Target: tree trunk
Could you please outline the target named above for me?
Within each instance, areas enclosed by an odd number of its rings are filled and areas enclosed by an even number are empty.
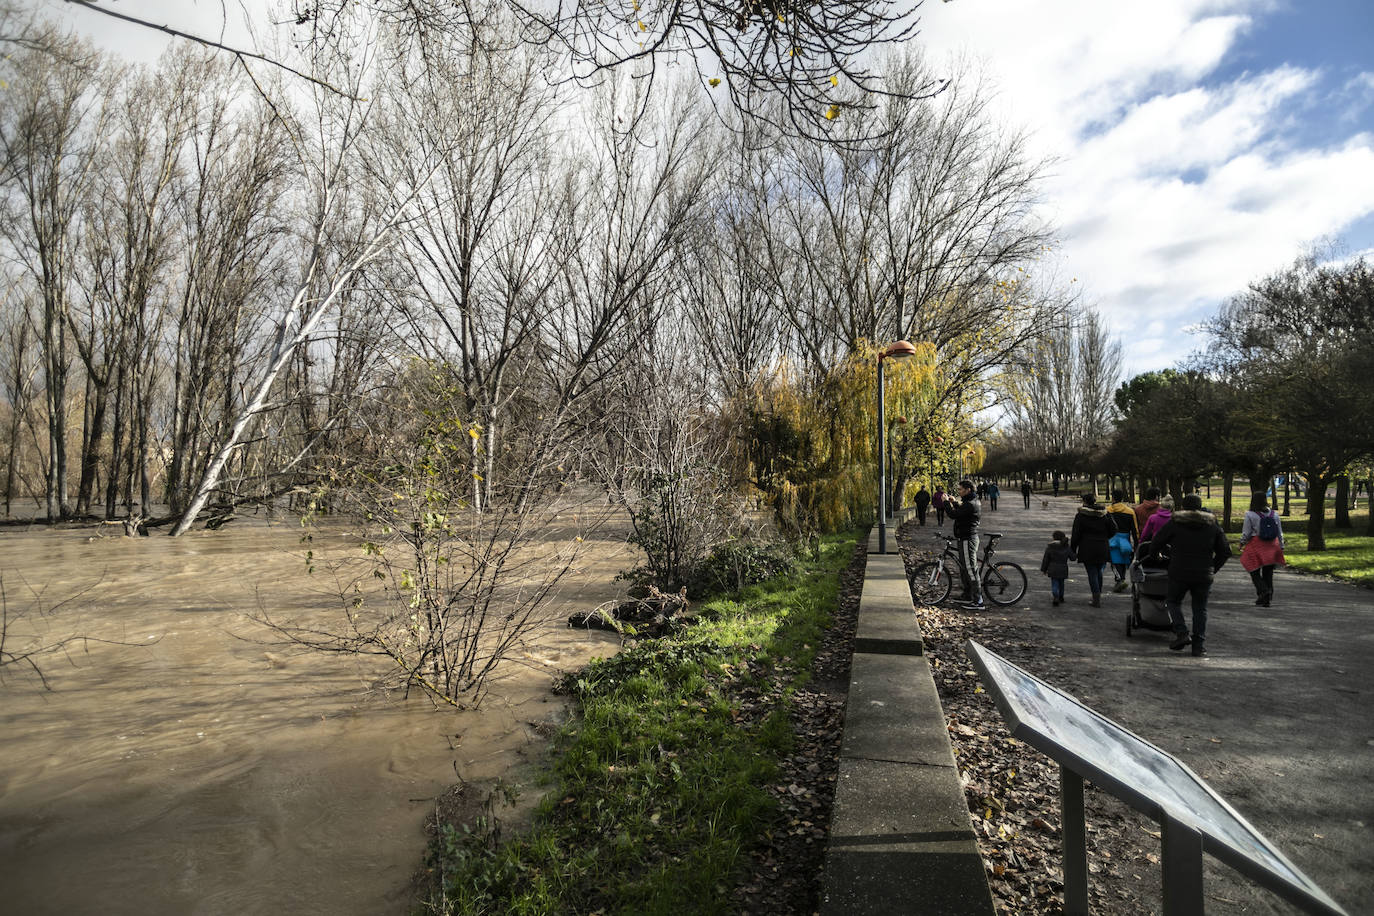
[[[1309,474],[1305,475],[1309,484],[1308,489],[1307,510],[1309,518],[1307,548],[1309,552],[1320,552],[1326,549],[1324,531],[1326,490],[1330,482],[1330,476],[1326,474]]]
[[[1366,505],[1368,512],[1366,534],[1374,538],[1374,475],[1372,475],[1365,481],[1366,501]]]
[[[104,434],[103,428],[107,406],[107,386],[91,378],[88,372],[87,391],[88,401],[85,413],[86,420],[83,430],[83,447],[81,461],[81,472],[76,509],[78,515],[90,513],[98,470],[100,445]]]
[[[1228,532],[1232,530],[1231,526],[1233,511],[1233,497],[1232,488],[1234,481],[1234,472],[1229,470],[1223,473],[1223,515],[1222,530]]]
[[[1335,514],[1333,524],[1336,529],[1352,529],[1349,506],[1350,502],[1350,476],[1343,472],[1336,477]]]

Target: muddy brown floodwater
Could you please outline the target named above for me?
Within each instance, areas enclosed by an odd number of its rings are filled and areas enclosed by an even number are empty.
[[[548,692],[552,676],[617,649],[613,637],[562,627],[568,608],[585,608],[616,596],[615,573],[634,564],[621,532],[607,528],[587,537],[575,574],[564,580],[552,622],[517,663],[506,667],[480,713],[438,708],[422,697],[404,698],[372,689],[380,662],[285,650],[251,617],[259,608],[306,621],[338,614],[323,580],[305,575],[299,528],[291,522],[245,522],[220,532],[192,532],[181,538],[92,537],[92,530],[12,530],[0,533],[0,563],[11,614],[34,605],[29,587],[45,588],[44,605],[80,595],[41,622],[31,613],[14,628],[55,638],[74,632],[133,645],[91,644],[43,661],[52,691],[11,667],[0,689],[0,911],[7,913],[251,914],[284,913],[381,914],[406,912],[412,875],[423,859],[423,821],[447,785],[493,779],[523,760],[545,723],[559,720],[565,708]],[[348,550],[342,536],[315,540],[315,553]]]

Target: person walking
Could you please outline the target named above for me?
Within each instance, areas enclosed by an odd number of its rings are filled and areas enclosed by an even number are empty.
[[[936,489],[932,497],[932,504],[936,513],[937,526],[942,528],[947,508],[948,499],[942,485],[937,485]]]
[[[1137,517],[1137,530],[1141,533],[1140,538],[1144,539],[1143,533],[1146,523],[1159,507],[1159,499],[1162,491],[1157,487],[1150,487],[1144,491],[1144,499],[1133,508]]]
[[[1068,576],[1069,564],[1077,559],[1064,532],[1056,529],[1052,535],[1052,539],[1046,547],[1042,558],[1041,571],[1050,578],[1052,606],[1057,606],[1064,602],[1065,594],[1065,582]]]
[[[1175,504],[1172,495],[1165,495],[1160,501],[1159,506],[1146,522],[1142,529],[1140,538],[1141,542],[1151,541],[1155,535],[1170,520]]]
[[[1215,574],[1232,555],[1230,547],[1213,514],[1203,510],[1200,496],[1194,492],[1183,497],[1180,508],[1152,539],[1149,552],[1152,557],[1168,551],[1168,580],[1166,603],[1175,637],[1168,647],[1176,652],[1191,644],[1193,657],[1206,656],[1207,620],[1207,601]],[[1181,607],[1184,595],[1191,595],[1192,633],[1184,623]]]
[[[1021,484],[1020,490],[1023,497],[1024,508],[1028,511],[1031,507],[1031,501],[1033,490],[1031,483],[1028,479],[1024,479]]]
[[[1116,526],[1104,507],[1097,505],[1095,495],[1088,491],[1082,495],[1082,504],[1075,515],[1071,531],[1070,546],[1084,567],[1091,594],[1090,606],[1100,607],[1104,568],[1110,558],[1109,540],[1116,531]]]
[[[923,485],[922,485],[915,495],[914,500],[920,526],[925,526],[927,513],[931,500],[931,495]]]
[[[1273,575],[1275,566],[1286,562],[1283,550],[1283,534],[1278,513],[1269,506],[1263,491],[1253,494],[1242,524],[1240,564],[1250,575],[1257,592],[1256,606],[1270,607],[1273,593]]]
[[[1000,488],[994,479],[988,485],[987,493],[989,505],[991,511],[997,511],[998,505],[997,505],[1000,492]]]
[[[958,487],[959,502],[950,501],[947,510],[952,521],[952,532],[957,541],[957,553],[960,575],[967,601],[962,607],[967,610],[980,610],[984,608],[981,586],[977,573],[977,555],[981,506],[971,479],[960,480]]]
[[[1119,489],[1112,492],[1113,503],[1106,508],[1115,525],[1117,531],[1110,539],[1110,559],[1114,572],[1115,581],[1113,591],[1119,593],[1127,590],[1131,585],[1127,576],[1127,569],[1133,557],[1138,541],[1139,530],[1137,516],[1134,508],[1125,502],[1125,493]]]

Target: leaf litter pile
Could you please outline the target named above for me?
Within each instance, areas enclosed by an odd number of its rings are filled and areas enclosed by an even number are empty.
[[[916,613],[958,764],[974,831],[998,911],[1002,914],[1061,914],[1063,882],[1058,765],[1011,735],[963,649],[970,638],[1056,686],[1071,685],[1075,679],[1068,659],[1046,646],[1045,633],[1024,609],[1010,608],[976,612],[917,606]],[[1092,912],[1119,914],[1159,913],[1161,894],[1158,826],[1090,783],[1085,786],[1090,903]],[[904,549],[908,570],[932,557],[915,555]]]

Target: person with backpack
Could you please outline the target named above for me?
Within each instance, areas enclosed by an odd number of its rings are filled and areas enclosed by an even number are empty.
[[[1285,563],[1282,528],[1277,512],[1268,506],[1265,492],[1252,493],[1250,508],[1245,514],[1241,535],[1241,565],[1250,575],[1258,596],[1254,604],[1265,607],[1270,606],[1273,593],[1273,573],[1276,565]]]
[[[932,506],[935,510],[936,514],[937,526],[942,528],[945,515],[947,508],[947,497],[942,485],[938,484],[932,497]]]
[[[1057,606],[1063,603],[1065,595],[1065,582],[1068,576],[1069,564],[1077,559],[1071,547],[1067,535],[1061,530],[1055,530],[1052,536],[1052,540],[1046,547],[1042,558],[1041,571],[1050,578],[1052,601],[1052,606]]]
[[[1133,507],[1125,502],[1125,493],[1121,490],[1112,491],[1113,503],[1107,507],[1107,512],[1114,522],[1116,529],[1109,542],[1111,564],[1113,568],[1115,580],[1113,592],[1123,592],[1131,588],[1127,573],[1139,537],[1138,518]]]

